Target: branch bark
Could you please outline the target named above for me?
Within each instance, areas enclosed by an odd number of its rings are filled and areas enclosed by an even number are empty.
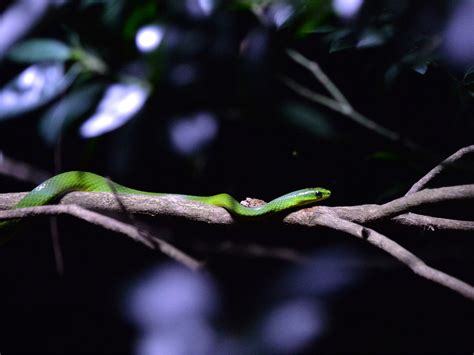
[[[51,174],[43,170],[34,167],[27,163],[15,160],[11,158],[6,155],[0,150],[0,174],[14,178],[21,181],[34,183],[35,184],[39,184],[47,179],[51,177]]]
[[[474,144],[466,147],[462,148],[443,161],[438,165],[431,170],[416,183],[414,184],[406,194],[407,195],[414,193],[422,189],[432,180],[444,170],[463,157],[464,155],[474,153]]]
[[[299,84],[293,80],[285,77],[282,78],[283,82],[291,89],[298,94],[316,103],[320,104],[344,115],[360,125],[390,140],[399,142],[403,144],[407,147],[413,150],[420,150],[420,147],[415,143],[407,139],[400,136],[397,132],[393,131],[370,119],[354,109],[354,108],[338,88],[323,71],[317,62],[308,59],[298,52],[290,49],[286,52],[294,61],[310,71],[317,80],[323,85],[326,90],[330,93],[331,97],[325,96],[317,93]]]
[[[172,258],[193,270],[197,270],[201,267],[201,263],[173,246],[165,241],[149,235],[144,235],[144,231],[138,231],[136,227],[120,221],[113,218],[84,208],[75,204],[64,204],[60,205],[51,205],[16,209],[0,211],[0,220],[5,220],[20,219],[29,217],[46,216],[54,216],[64,214],[72,216],[83,220],[87,222],[127,236],[138,242],[139,242],[152,249],[158,249],[166,255]]]
[[[324,227],[343,232],[364,240],[383,250],[407,266],[420,276],[449,288],[474,301],[474,288],[466,283],[429,266],[399,244],[364,225],[375,222],[386,221],[430,229],[436,227],[445,229],[449,227],[472,231],[474,222],[454,220],[420,215],[408,212],[414,208],[442,202],[474,199],[474,184],[423,190],[400,198],[382,205],[369,205],[337,207],[317,206],[296,211],[287,215],[282,218],[283,223],[314,227]],[[151,247],[148,238],[144,238],[136,228],[113,219],[104,222],[103,218],[111,219],[88,209],[121,212],[125,208],[128,212],[151,215],[178,216],[196,221],[214,224],[234,224],[237,220],[223,208],[169,196],[120,195],[120,200],[112,193],[72,192],[63,197],[58,205],[0,211],[0,220],[22,218],[41,215],[69,214],[87,221],[124,234]],[[199,267],[200,263],[163,241],[157,241],[158,245],[163,252],[194,269]],[[0,209],[11,209],[26,193],[0,194]]]
[[[123,207],[112,193],[83,192],[71,192],[63,197],[58,203],[65,205],[76,204],[85,208],[105,211],[122,212],[124,207],[131,213],[155,216],[159,215],[172,216],[177,216],[196,221],[214,224],[235,224],[235,218],[223,208],[183,199],[178,197],[164,196],[129,195],[120,195],[120,201]],[[402,223],[402,219],[392,217],[401,216],[415,208],[450,201],[457,201],[474,199],[474,184],[427,189],[399,198],[382,205],[371,204],[367,205],[331,207],[325,206],[316,206],[291,213],[285,218],[285,223],[305,225],[304,221],[312,219],[313,215],[328,211],[334,212],[341,218],[360,223],[370,223],[390,219],[395,222]],[[27,193],[23,193],[12,193],[0,194],[0,210],[12,209]],[[438,223],[444,223],[434,217],[429,217]],[[471,224],[467,223],[464,228]]]
[[[474,184],[418,190],[422,188],[445,168],[466,154],[474,151],[474,145],[460,150],[445,160],[427,174],[414,185],[405,196],[381,205],[341,206],[337,207],[319,206],[299,210],[282,217],[282,223],[312,227],[325,227],[345,233],[366,241],[389,254],[406,265],[414,272],[420,276],[451,289],[474,301],[474,287],[443,272],[432,268],[399,244],[366,225],[376,222],[389,222],[431,230],[442,229],[465,231],[474,231],[474,221],[465,221],[428,216],[412,213],[412,209],[443,202],[469,200],[474,199]],[[67,194],[60,200],[58,205],[15,209],[16,204],[28,193],[14,193],[0,194],[0,220],[20,219],[34,216],[68,214],[113,231],[124,234],[152,248],[157,246],[162,252],[194,270],[200,268],[201,264],[188,255],[162,240],[151,236],[137,227],[132,214],[163,215],[178,216],[197,221],[215,224],[232,224],[237,221],[228,211],[220,207],[187,200],[174,196],[120,195],[112,188],[113,193],[71,192]],[[296,256],[286,250],[276,250],[269,254],[257,245],[243,250],[254,255],[267,255],[290,259]],[[125,213],[133,225],[127,224],[91,210],[111,211]],[[344,101],[336,91],[328,89],[336,99]]]
[[[324,213],[319,215],[312,221],[316,225],[323,226],[346,233],[366,241],[388,253],[407,266],[415,273],[420,276],[439,284],[449,288],[454,291],[459,293],[469,299],[474,300],[474,287],[462,281],[439,270],[437,270],[427,265],[420,259],[397,243],[372,229],[360,225],[343,219],[329,213]]]

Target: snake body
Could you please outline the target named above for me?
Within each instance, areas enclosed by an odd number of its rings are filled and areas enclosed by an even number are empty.
[[[59,174],[45,181],[30,192],[16,204],[15,208],[32,207],[45,205],[53,202],[66,193],[73,191],[98,192],[115,192],[119,194],[126,194],[160,196],[172,196],[225,208],[234,215],[246,217],[256,217],[274,213],[314,203],[330,197],[331,192],[323,188],[308,188],[292,192],[279,197],[262,206],[254,207],[247,207],[241,204],[230,195],[225,193],[209,196],[201,196],[161,193],[147,192],[129,188],[119,184],[112,182],[101,176],[90,172],[75,171],[71,171]],[[5,221],[0,223],[0,228],[16,223],[14,221]]]

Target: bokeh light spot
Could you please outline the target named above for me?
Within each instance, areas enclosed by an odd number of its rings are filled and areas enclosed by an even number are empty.
[[[448,58],[455,64],[470,66],[474,61],[474,1],[470,0],[466,1],[460,2],[450,19],[445,31],[445,39],[443,48]]]
[[[137,113],[143,106],[149,94],[148,90],[140,85],[132,84],[112,84],[107,90],[94,115],[84,122],[80,129],[81,136],[88,138],[98,136],[113,130],[123,125]]]
[[[341,17],[344,18],[350,18],[355,16],[358,12],[363,3],[363,0],[333,0],[333,3],[332,3],[334,11]]]
[[[278,351],[278,353],[294,353],[300,351],[314,339],[324,331],[326,321],[322,307],[315,301],[307,299],[295,299],[282,304],[278,306],[268,315],[263,324],[262,329],[262,339],[266,347],[273,351]]]
[[[157,25],[148,25],[139,29],[136,35],[135,40],[136,45],[139,50],[143,52],[150,52],[156,49],[160,44],[163,38],[164,34],[164,30],[161,26]]]
[[[214,139],[218,131],[218,122],[213,114],[206,112],[200,112],[191,117],[177,119],[170,125],[170,140],[173,147],[179,154],[188,155],[198,152]]]

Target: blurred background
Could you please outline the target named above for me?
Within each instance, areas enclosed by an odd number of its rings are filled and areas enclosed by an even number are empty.
[[[474,1],[252,0],[76,0],[2,0],[0,7],[0,192],[29,191],[46,176],[69,170],[85,170],[108,176],[119,183],[142,190],[202,195],[228,192],[240,200],[250,196],[267,200],[300,188],[322,185],[333,192],[329,205],[379,204],[403,195],[409,187],[437,163],[460,148],[474,142]],[[367,243],[328,230],[308,230],[264,222],[230,227],[214,226],[167,218],[139,219],[149,230],[205,263],[205,271],[196,273],[127,238],[68,217],[58,219],[59,243],[52,243],[49,219],[37,219],[26,225],[15,239],[0,249],[1,284],[0,303],[0,353],[12,353],[259,354],[303,354],[317,352],[455,352],[473,350],[474,309],[471,302],[450,291],[418,277]],[[472,239],[465,234],[380,227],[381,231],[421,257],[425,262],[473,284]],[[399,136],[393,140],[303,96],[287,84],[291,81],[322,95],[329,95],[324,86],[286,52],[291,48],[318,64],[358,112]],[[473,183],[472,159],[435,180],[432,187]],[[457,204],[424,210],[427,214],[474,220],[473,206]],[[59,272],[53,245],[62,252],[64,271]]]

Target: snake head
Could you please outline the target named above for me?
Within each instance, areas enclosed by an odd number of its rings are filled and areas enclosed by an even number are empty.
[[[319,187],[314,188],[309,188],[301,190],[295,192],[295,202],[297,206],[302,206],[310,204],[327,199],[331,196],[331,192],[329,190]]]
[[[279,209],[297,207],[306,205],[314,203],[328,198],[331,196],[331,192],[329,190],[319,187],[314,188],[308,188],[292,192],[281,197],[273,201],[278,201]]]
[[[314,193],[314,197],[316,200],[317,201],[326,199],[330,197],[331,195],[331,191],[328,190],[323,188],[317,187],[319,188],[314,188],[309,190],[314,190],[313,193]]]

